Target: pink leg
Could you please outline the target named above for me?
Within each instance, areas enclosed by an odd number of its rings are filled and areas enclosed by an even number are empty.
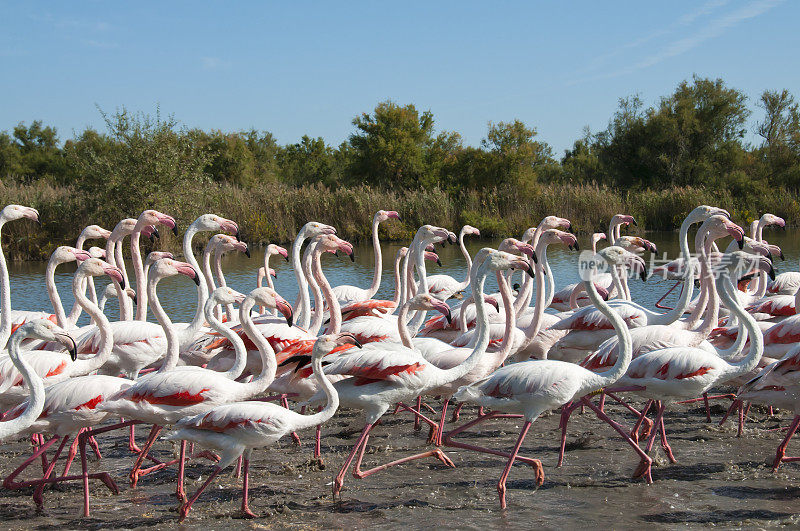
[[[416,406],[415,410],[417,414],[421,414],[421,410],[422,398],[421,396],[418,396],[416,400]],[[419,416],[415,416],[414,425],[414,430],[418,432],[421,428],[420,420]]]
[[[136,443],[135,438],[135,425],[131,425],[129,431],[129,450],[134,453],[141,453],[141,450]]]
[[[290,409],[286,395],[281,395],[280,401],[282,406],[287,409]],[[293,440],[298,446],[302,446],[302,443],[297,433],[293,432],[292,431],[291,436]]]
[[[62,476],[68,475],[72,463],[77,455],[79,442],[80,439],[77,435],[73,440],[73,441],[69,448],[68,453],[67,459]],[[81,430],[82,433],[85,430]]]
[[[194,503],[208,486],[222,470],[221,468],[215,467],[213,472],[209,476],[207,480],[203,484],[191,498],[180,507],[179,514],[179,522],[183,522]]]
[[[455,423],[459,420],[460,416],[461,409],[463,408],[464,404],[463,402],[457,405],[453,412],[451,422]]]
[[[644,477],[648,484],[652,483],[651,470],[652,460],[627,433],[624,427],[610,418],[606,413],[602,411],[588,400],[584,400],[585,404],[594,411],[599,418],[608,424],[623,437],[639,456],[644,464],[644,469],[639,475]],[[639,468],[642,468],[641,463]]]
[[[154,443],[157,436],[162,428],[161,426],[153,425],[147,440],[142,450],[137,457],[135,464],[129,475],[131,483],[131,487],[135,487],[138,481],[143,460],[146,457]]]
[[[711,423],[712,419],[711,420],[711,415],[709,403],[708,394],[707,393],[703,393],[702,398],[703,396],[704,405],[707,419],[707,423]]]
[[[480,423],[490,419],[511,418],[519,418],[521,415],[502,414],[495,412],[490,412],[444,434],[443,441],[445,446],[456,448],[460,448],[507,458],[511,458],[509,453],[489,448],[481,447],[460,442],[453,439],[458,434]],[[516,456],[516,460],[536,468],[540,460],[520,456]]]
[[[786,437],[777,448],[776,456],[773,462],[773,472],[777,471],[781,463],[780,462],[798,460],[795,458],[789,458],[785,457],[786,450],[791,439],[800,425],[800,415],[796,415],[788,430]]]
[[[243,460],[243,485],[242,500],[241,511],[246,518],[254,518],[257,516],[250,510],[249,505],[249,459],[245,458]]]
[[[243,458],[241,455],[237,460],[237,464],[234,472],[234,476],[235,478],[239,478],[241,473],[242,462]]]
[[[85,432],[78,435],[79,441],[79,447],[81,459],[82,475],[80,476],[67,477],[61,478],[61,480],[76,479],[81,478],[83,483],[84,507],[84,517],[90,517],[89,496],[89,479],[100,479],[113,494],[118,494],[119,490],[113,480],[108,473],[101,473],[89,474],[86,453],[86,444],[89,433]]]
[[[601,411],[604,411],[604,406],[605,402],[606,394],[605,392],[601,392],[600,395],[599,407]]]
[[[639,430],[643,422],[648,421],[648,428],[645,433],[642,434],[642,436],[646,440],[652,428],[652,422],[647,419],[646,415],[653,403],[653,400],[648,400],[630,434],[633,441],[638,443],[639,437]]]
[[[359,437],[336,477],[333,486],[333,496],[334,500],[340,493],[343,486],[344,477],[356,454],[367,436],[373,425],[371,424],[366,424]]]
[[[561,428],[561,436],[559,456],[557,464],[557,467],[561,467],[563,463],[565,451],[566,443],[568,419],[571,414],[579,405],[571,402],[562,406],[562,411],[561,411],[559,427]],[[585,407],[581,402],[580,407]]]
[[[3,480],[3,487],[10,490],[16,489],[30,485],[30,482],[15,483],[14,481],[17,476],[29,466],[29,465],[43,454],[60,438],[56,436],[37,448],[31,456],[27,459],[16,469],[8,476]],[[46,467],[44,471],[46,473],[47,469]]]
[[[437,423],[423,415],[417,410],[415,410],[401,402],[398,404],[401,409],[408,411],[415,415],[416,421],[422,421],[426,422],[429,426],[433,427],[437,427],[438,425]],[[375,425],[379,424],[380,421],[376,421]]]
[[[360,467],[369,437],[368,431],[361,445],[352,474],[356,479],[362,479],[393,466],[399,465],[407,462],[427,457],[434,457],[449,467],[455,468],[454,463],[443,453],[441,449],[437,449],[406,457],[381,465],[375,467],[366,471],[362,471]]]
[[[315,439],[315,446],[314,457],[319,460],[320,463],[322,463],[321,452],[321,424],[318,424],[316,428]],[[322,406],[317,407],[317,412],[320,412],[322,410]]]
[[[514,462],[519,452],[520,448],[533,421],[527,420],[523,426],[518,439],[499,481],[497,488],[500,500],[501,509],[506,509],[506,482]],[[536,468],[536,479],[539,486],[543,483],[544,477],[543,468],[540,461],[536,460],[538,464]]]
[[[180,450],[178,474],[176,489],[176,496],[181,502],[185,502],[187,498],[184,487],[185,477],[185,467],[187,444],[186,440],[181,440]]]
[[[42,479],[45,480],[49,478],[55,468],[58,459],[62,451],[69,439],[69,437],[63,437],[53,457],[50,461],[48,468],[43,475]],[[36,488],[33,494],[33,498],[37,508],[42,509],[43,507],[43,491],[46,484],[41,482]]]
[[[674,456],[672,452],[671,448],[667,440],[663,417],[663,412],[660,416],[661,418],[660,423],[661,443],[662,447],[671,463],[676,463],[677,461]],[[665,409],[665,405],[662,403],[662,410]]]

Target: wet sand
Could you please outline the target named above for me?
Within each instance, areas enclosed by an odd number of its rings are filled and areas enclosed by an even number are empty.
[[[505,528],[589,528],[597,526],[675,528],[688,526],[769,527],[800,525],[800,463],[784,463],[774,475],[770,466],[782,434],[767,429],[789,425],[790,412],[778,412],[771,419],[762,408],[751,409],[743,437],[737,439],[735,422],[717,427],[728,401],[712,407],[714,422],[707,425],[702,408],[676,404],[666,415],[667,430],[678,464],[669,464],[656,441],[652,486],[630,478],[639,460],[627,444],[588,410],[571,418],[564,467],[556,468],[559,438],[557,413],[535,421],[523,447],[523,455],[542,459],[547,479],[538,489],[530,467],[516,464],[508,481],[508,510],[500,510],[495,486],[506,461],[496,456],[444,448],[457,467],[452,470],[430,457],[359,480],[347,475],[341,501],[332,502],[330,484],[364,424],[359,414],[343,410],[323,428],[323,466],[311,459],[313,430],[302,434],[302,448],[285,439],[277,446],[255,451],[251,467],[251,509],[260,516],[254,520],[239,519],[240,483],[228,469],[200,498],[184,524],[188,528],[225,529],[254,528],[427,528],[443,526],[470,529]],[[127,449],[126,433],[114,432],[99,436],[103,461],[91,460],[92,471],[109,470],[122,491],[115,497],[99,481],[92,481],[92,518],[81,518],[82,496],[78,482],[47,489],[44,511],[37,511],[31,497],[32,489],[0,490],[0,515],[5,529],[67,528],[173,528],[177,525],[174,467],[141,478],[136,489],[129,488],[127,476],[134,459]],[[373,432],[363,466],[369,467],[426,449],[427,427],[414,433],[410,414],[389,415]],[[462,434],[462,441],[508,451],[515,444],[522,422],[518,419],[497,419],[480,424],[472,434]],[[2,446],[2,471],[7,474],[22,461],[30,445],[22,441]],[[196,459],[187,466],[187,492],[192,493],[213,468],[207,460]],[[631,427],[634,419],[615,405],[608,406],[612,417]],[[174,451],[170,442],[158,441],[155,456],[170,458]],[[464,407],[460,423],[473,419],[477,409]],[[788,455],[800,454],[799,442],[791,445]],[[142,441],[148,430],[140,427],[137,434]],[[29,468],[28,477],[41,467]]]

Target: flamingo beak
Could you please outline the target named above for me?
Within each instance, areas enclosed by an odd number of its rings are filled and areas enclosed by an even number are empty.
[[[28,208],[25,212],[24,217],[26,217],[34,221],[40,225],[41,226],[42,224],[39,218],[39,214],[37,210],[32,208]]]
[[[293,324],[293,311],[291,305],[284,299],[281,298],[276,300],[276,308],[285,318],[288,326],[291,327]]]
[[[387,211],[386,213],[386,217],[389,218],[397,219],[398,220],[400,219],[399,214],[397,211]]]
[[[499,304],[497,300],[493,297],[486,295],[488,296],[484,296],[484,302],[489,304],[493,306],[495,310],[499,312]]]
[[[63,333],[56,333],[55,336],[56,341],[57,341],[63,345],[68,349],[72,361],[77,361],[77,347],[75,341],[69,334]]]
[[[449,324],[453,323],[452,322],[452,317],[450,307],[445,303],[441,301],[438,301],[433,304],[433,309],[443,314]]]
[[[112,279],[119,283],[123,291],[126,287],[125,279],[120,269],[115,267],[109,267],[104,267],[104,273]]]
[[[182,264],[176,267],[176,268],[179,273],[184,275],[192,279],[197,286],[201,285],[200,284],[200,280],[199,276],[193,267],[187,263]]]
[[[348,338],[352,340],[352,344],[353,344],[358,348],[363,348],[362,344],[354,335],[350,334],[343,334],[338,338],[341,340],[345,338]],[[347,341],[347,342],[343,344],[347,344],[351,341]]]

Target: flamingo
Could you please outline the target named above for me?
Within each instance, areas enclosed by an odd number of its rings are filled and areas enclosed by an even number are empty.
[[[213,292],[217,287],[216,282],[222,287],[227,286],[221,266],[221,258],[224,253],[235,250],[243,253],[249,258],[250,252],[247,244],[233,237],[226,234],[214,234],[209,240],[203,252],[202,260],[203,262],[203,271],[207,287],[209,293]],[[226,320],[232,320],[234,314],[233,307],[231,306],[226,309]],[[214,270],[212,273],[211,254],[214,253]],[[221,309],[217,307],[217,316],[221,319]],[[217,279],[215,283],[214,274],[216,274]]]
[[[474,235],[480,237],[480,230],[470,225],[464,225],[459,234],[458,243],[463,256],[467,264],[467,269],[464,281],[459,283],[453,276],[443,274],[428,276],[429,292],[441,300],[447,300],[452,297],[456,296],[460,299],[460,293],[464,291],[469,285],[472,266],[472,260],[464,242],[465,235]]]
[[[178,358],[178,336],[173,324],[158,302],[153,298],[153,312],[164,330],[167,340],[167,355],[161,368],[154,373],[140,378],[131,386],[103,402],[97,409],[121,416],[153,424],[153,429],[130,475],[133,487],[141,474],[139,467],[164,425],[172,425],[184,416],[201,413],[216,405],[250,398],[264,391],[275,376],[274,351],[253,328],[249,313],[256,303],[271,308],[278,308],[290,323],[292,318],[291,306],[273,290],[266,288],[257,288],[248,295],[240,306],[240,318],[243,327],[258,346],[261,354],[262,372],[250,382],[239,383],[226,374],[198,367],[184,367],[174,371]],[[169,275],[182,274],[198,280],[193,274],[194,269],[189,264],[163,259],[151,267],[151,279]],[[185,448],[183,444],[181,453],[177,495],[183,499],[183,471]],[[232,339],[236,334],[213,319],[211,323],[219,326],[218,331]],[[243,355],[242,349],[237,349],[237,353]]]
[[[256,517],[249,507],[249,463],[253,449],[271,445],[289,433],[317,426],[331,419],[339,405],[338,393],[324,373],[322,367],[322,359],[336,348],[346,345],[361,346],[356,339],[347,334],[321,336],[315,342],[311,357],[312,369],[317,385],[325,392],[326,404],[322,410],[312,415],[303,415],[273,404],[257,401],[232,403],[218,406],[202,414],[181,419],[176,426],[177,430],[167,438],[174,440],[189,440],[220,451],[221,457],[211,474],[195,494],[180,507],[179,521],[183,521],[201,494],[222,471],[239,457],[244,455],[242,481],[243,485],[241,511],[245,517]]]
[[[488,256],[473,273],[472,285],[478,311],[484,330],[470,355],[465,362],[451,369],[443,370],[428,362],[416,351],[406,346],[384,343],[366,345],[358,352],[339,353],[325,368],[325,374],[352,376],[334,383],[342,405],[363,410],[365,414],[365,427],[334,481],[333,490],[334,497],[340,493],[344,482],[344,476],[358,452],[353,475],[358,478],[363,478],[390,467],[426,457],[434,457],[449,466],[454,466],[452,462],[439,448],[410,456],[364,471],[360,467],[370,432],[382,415],[395,403],[407,401],[465,375],[475,367],[488,346],[489,338],[482,294],[486,277],[490,271],[504,270],[517,267],[530,271],[528,261],[507,253],[487,249]],[[424,290],[406,303],[408,309],[414,309],[418,311],[439,310],[440,306]],[[306,402],[310,405],[322,401],[320,392]],[[405,319],[399,319],[400,326],[405,326]]]
[[[138,295],[135,319],[138,321],[146,321],[148,300],[147,296],[146,281],[144,274],[140,246],[139,244],[142,231],[147,227],[153,227],[158,224],[162,225],[172,230],[174,235],[178,236],[177,224],[174,218],[155,210],[145,210],[139,216],[130,237],[130,247],[136,285],[135,290]]]
[[[296,322],[300,328],[307,330],[310,324],[311,316],[310,300],[308,290],[308,282],[302,271],[300,252],[302,246],[305,240],[323,234],[336,234],[336,230],[334,227],[317,222],[312,221],[305,224],[298,233],[291,247],[291,257],[292,265],[299,290],[297,299],[293,307]]]
[[[382,262],[382,255],[378,232],[379,224],[389,219],[399,219],[399,214],[395,211],[390,211],[380,210],[373,216],[372,229],[372,241],[374,252],[374,266],[373,279],[369,288],[364,289],[349,285],[341,285],[333,288],[333,292],[339,301],[340,305],[354,301],[362,301],[370,299],[376,294],[380,286],[383,267]]]
[[[275,277],[277,276],[274,270],[269,265],[270,257],[281,255],[288,263],[289,259],[288,251],[284,248],[275,244],[268,244],[265,250],[264,259],[264,267],[259,268],[257,276],[257,287],[262,287],[263,283],[262,280],[266,277],[267,286],[274,289],[274,285],[271,277]]]
[[[650,452],[656,435],[661,432],[661,445],[672,463],[676,462],[667,439],[663,418],[667,402],[700,396],[712,387],[734,379],[753,370],[758,364],[763,352],[763,340],[755,320],[742,308],[735,296],[731,276],[745,264],[749,267],[756,259],[759,268],[767,272],[773,271],[771,263],[767,258],[759,257],[740,251],[727,254],[729,259],[722,263],[715,282],[716,289],[725,304],[738,319],[750,338],[749,353],[737,362],[728,362],[714,353],[695,347],[671,347],[649,352],[638,357],[632,361],[626,373],[616,384],[649,399],[634,430],[636,432],[653,401],[657,401],[657,411],[653,429],[650,434],[645,452]],[[638,476],[650,470],[650,463],[643,459],[634,476]]]
[[[13,335],[9,343],[9,354],[30,392],[30,399],[26,401],[26,406],[13,418],[6,416],[0,422],[0,441],[5,441],[29,428],[36,420],[42,412],[45,402],[45,386],[41,377],[26,357],[21,356],[21,344],[27,337],[44,341],[57,341],[63,344],[70,352],[70,356],[74,362],[77,358],[74,340],[64,331],[53,322],[45,320],[35,320],[22,325]],[[0,213],[0,227],[4,216]]]
[[[62,380],[46,388],[44,405],[36,419],[24,432],[32,434],[50,434],[54,436],[5,479],[3,485],[7,490],[36,485],[34,500],[40,509],[43,503],[42,493],[46,484],[82,479],[84,486],[84,515],[89,516],[88,499],[88,481],[90,477],[102,480],[113,493],[118,492],[108,473],[87,475],[85,459],[85,439],[81,451],[84,473],[78,476],[67,475],[79,443],[77,436],[80,431],[103,422],[109,414],[97,411],[97,406],[106,398],[132,383],[127,379],[101,375],[85,375]],[[97,258],[89,258],[81,264],[73,280],[73,290],[77,302],[96,322],[102,337],[101,349],[98,353],[95,365],[100,365],[110,356],[113,343],[112,332],[108,320],[96,305],[82,293],[88,277],[107,275],[117,282],[123,282],[122,271]],[[61,442],[41,479],[16,484],[15,478],[37,458],[44,455],[48,448],[60,440]],[[52,480],[50,476],[64,447],[74,436],[74,442],[71,446],[64,474]],[[13,419],[28,409],[30,401],[38,399],[33,395],[8,413],[7,418]],[[60,335],[56,340],[75,351],[75,342]]]
[[[453,397],[460,402],[467,402],[513,414],[523,414],[525,421],[516,444],[511,453],[490,452],[508,456],[508,461],[497,485],[501,508],[506,508],[506,481],[526,435],[532,424],[542,413],[561,406],[579,397],[613,383],[624,374],[631,360],[630,335],[626,323],[599,297],[592,281],[593,271],[601,265],[602,259],[612,267],[623,264],[631,255],[619,247],[611,246],[596,254],[585,271],[586,289],[592,301],[612,322],[622,345],[622,351],[615,365],[607,371],[598,374],[571,363],[554,360],[534,360],[508,365],[497,370],[490,375],[470,385],[461,387]],[[535,470],[537,484],[542,485],[544,478],[542,464],[538,459],[525,459]]]
[[[86,241],[98,239],[107,240],[112,232],[97,225],[89,225],[83,229],[78,238],[74,247],[82,251]],[[93,303],[97,304],[98,302],[94,280],[92,277],[88,277],[89,298]],[[89,251],[93,257],[104,259],[105,257],[105,253],[101,256],[95,256],[92,252],[93,246]]]

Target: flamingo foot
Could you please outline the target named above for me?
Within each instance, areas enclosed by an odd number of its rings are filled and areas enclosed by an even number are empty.
[[[651,472],[652,468],[652,458],[645,459],[641,460],[639,465],[632,475],[632,479],[645,478],[648,484],[652,482]]]
[[[444,452],[439,449],[434,451],[433,456],[435,457],[447,466],[452,468],[456,468],[456,466],[453,462]]]

